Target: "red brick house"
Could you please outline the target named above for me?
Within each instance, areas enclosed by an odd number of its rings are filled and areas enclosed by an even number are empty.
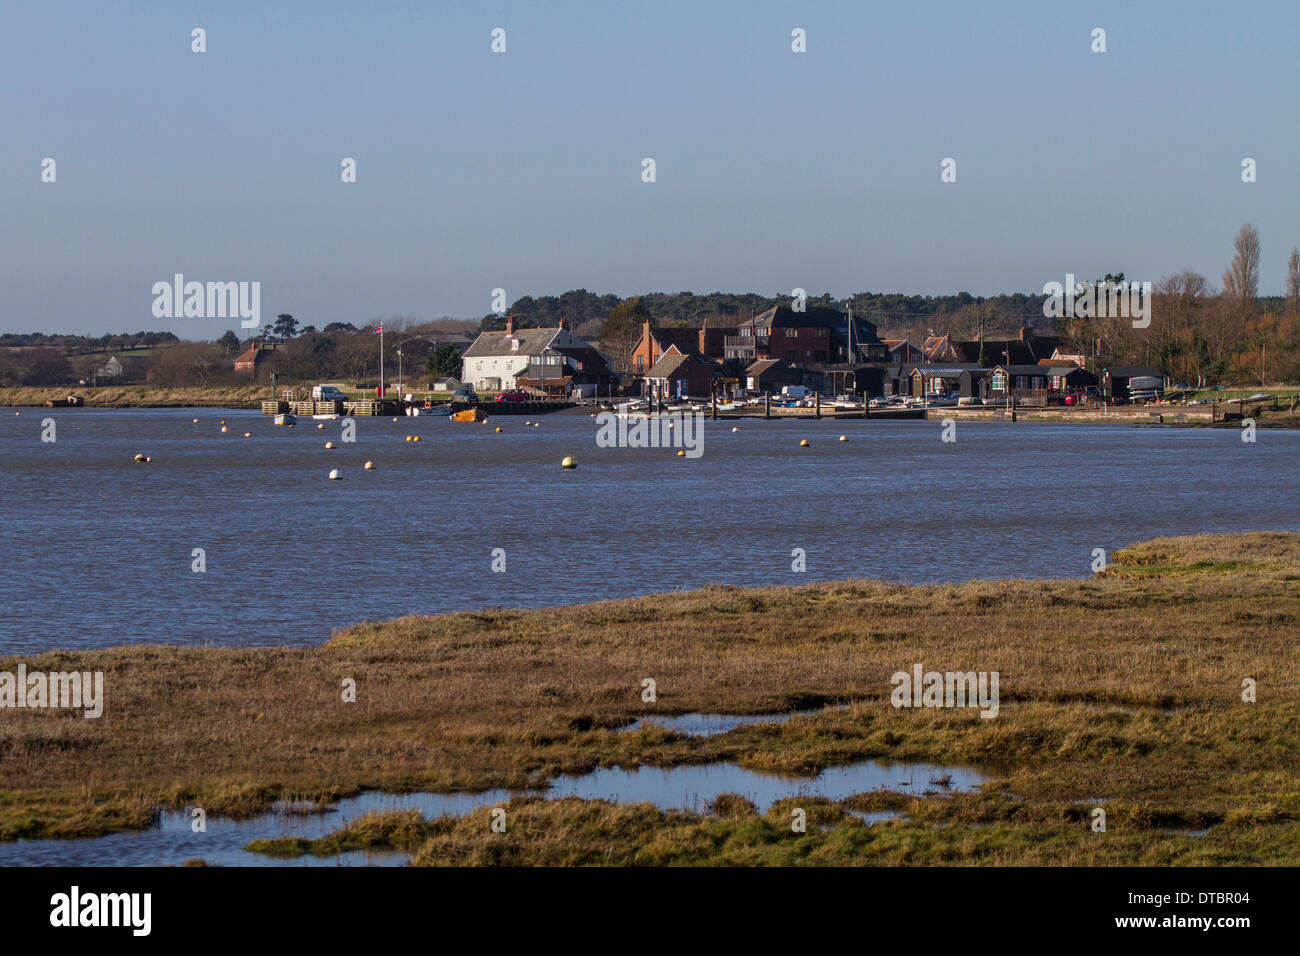
[[[237,373],[243,372],[249,374],[251,378],[256,378],[258,370],[264,367],[269,360],[273,360],[275,356],[275,349],[273,345],[269,347],[263,342],[259,340],[253,340],[250,348],[235,359],[233,370]]]
[[[717,363],[695,352],[683,352],[674,345],[669,347],[645,376],[646,394],[666,400],[689,396],[702,398],[712,396],[715,380],[722,370]]]

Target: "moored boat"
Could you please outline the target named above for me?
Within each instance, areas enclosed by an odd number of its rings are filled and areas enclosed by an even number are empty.
[[[488,417],[484,409],[479,405],[450,412],[450,420],[458,422],[477,422],[486,421]]]

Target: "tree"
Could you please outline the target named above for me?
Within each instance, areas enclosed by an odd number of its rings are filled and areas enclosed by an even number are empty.
[[[1226,296],[1252,303],[1258,296],[1260,257],[1260,243],[1258,233],[1249,223],[1244,223],[1234,241],[1235,253],[1231,264],[1224,274],[1223,281],[1223,291]]]
[[[224,335],[217,340],[216,344],[222,347],[227,356],[233,356],[239,351],[241,344],[239,337],[231,330],[227,330]]]
[[[357,330],[353,324],[344,322],[331,322],[324,327],[323,332],[330,333],[344,331],[352,332]]]
[[[1287,312],[1292,315],[1300,315],[1300,250],[1293,247],[1288,262],[1286,285],[1286,304]]]
[[[645,323],[652,321],[652,315],[640,296],[619,301],[611,310],[604,323],[600,337],[602,348],[609,353],[617,370],[630,370],[632,365],[632,354],[641,335]]]
[[[291,338],[296,334],[298,322],[291,314],[278,314],[272,329],[273,333],[282,339],[286,340]]]
[[[445,345],[439,347],[430,354],[426,363],[427,370],[434,378],[456,377],[461,374],[462,366],[459,349],[452,345]]]

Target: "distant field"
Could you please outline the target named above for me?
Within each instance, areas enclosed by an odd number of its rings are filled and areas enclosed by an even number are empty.
[[[580,800],[512,802],[510,837],[490,833],[485,811],[430,821],[409,814],[374,817],[331,838],[334,845],[402,846],[421,863],[600,864],[713,863],[1056,864],[1300,864],[1300,534],[1260,533],[1156,540],[1112,555],[1109,571],[1091,580],[978,581],[949,586],[909,586],[861,580],[748,590],[726,587],[538,611],[497,610],[356,624],[318,648],[139,647],[95,652],[54,652],[24,660],[29,670],[103,670],[108,706],[94,721],[56,710],[12,710],[0,725],[0,838],[77,835],[148,826],[152,807],[204,806],[210,814],[250,815],[282,797],[324,802],[365,788],[455,790],[518,787],[600,767],[667,766],[732,761],[754,770],[801,774],[872,757],[981,766],[994,776],[979,792],[863,793],[837,803],[807,799],[808,833],[791,833],[788,800],[764,815],[736,796],[695,814]],[[890,705],[890,674],[918,663],[928,670],[999,671],[1002,708],[993,720],[968,709],[896,709]],[[839,703],[808,716],[697,739],[652,726],[633,733],[617,729],[646,714],[783,712]],[[846,811],[901,810],[900,818],[868,827]],[[272,840],[263,851],[291,854],[331,848]],[[642,701],[642,680],[657,680],[657,702]],[[356,680],[356,703],[340,700],[343,679]],[[1107,810],[1105,833],[1090,828],[1097,805]],[[1258,681],[1257,702],[1242,701],[1245,679]]]

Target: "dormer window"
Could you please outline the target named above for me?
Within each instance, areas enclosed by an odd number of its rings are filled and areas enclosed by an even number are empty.
[[[512,351],[517,352],[519,349],[521,343],[519,339],[515,338],[511,340]]]

